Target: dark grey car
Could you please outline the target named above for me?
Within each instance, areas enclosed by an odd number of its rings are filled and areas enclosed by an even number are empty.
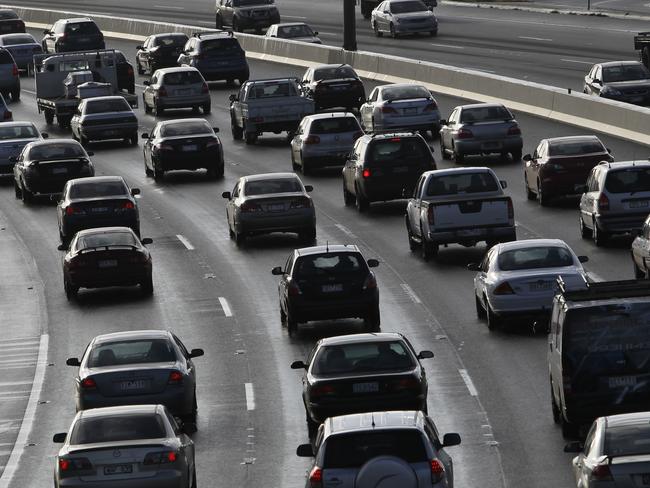
[[[66,365],[79,367],[75,380],[76,411],[100,407],[145,404],[163,404],[175,415],[193,422],[196,420],[197,407],[196,396],[196,372],[192,359],[204,355],[203,349],[187,349],[176,335],[168,331],[158,330],[141,330],[106,334],[95,337],[87,347],[81,359],[75,357],[67,359]]]
[[[614,100],[640,105],[650,105],[650,71],[639,61],[619,61],[617,62],[601,63],[594,65],[584,79],[584,93]]]
[[[280,14],[273,0],[216,0],[216,13],[215,24],[217,29],[222,29],[226,26],[231,26],[233,31],[240,32],[246,30],[254,30],[259,33],[273,24],[280,23]]]
[[[10,94],[13,102],[19,100],[21,91],[21,85],[18,67],[15,62],[10,52],[4,48],[0,48],[0,91],[6,100],[8,99]]]
[[[0,35],[0,45],[10,52],[17,66],[21,70],[26,70],[33,73],[33,56],[36,54],[42,54],[42,47],[30,33],[13,33],[9,34]]]

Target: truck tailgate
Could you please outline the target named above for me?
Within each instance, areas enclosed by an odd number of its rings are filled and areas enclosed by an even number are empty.
[[[432,230],[454,229],[470,227],[480,227],[505,226],[510,224],[512,218],[511,201],[509,197],[492,198],[465,200],[458,200],[438,202],[429,202],[429,206],[432,207],[433,217],[433,223]]]
[[[313,113],[313,102],[300,98],[289,99],[271,100],[263,100],[249,101],[244,111],[244,116],[251,119],[262,117],[265,121],[276,120],[285,120],[302,119],[303,115]]]

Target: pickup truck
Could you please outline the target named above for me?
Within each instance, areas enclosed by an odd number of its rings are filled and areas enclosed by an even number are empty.
[[[634,36],[634,44],[635,50],[639,51],[640,59],[646,68],[650,69],[650,32],[642,32]]]
[[[276,78],[278,79],[250,80],[242,85],[238,94],[231,94],[230,99],[231,103],[230,108],[232,137],[236,140],[244,138],[247,144],[254,144],[259,136],[265,132],[272,132],[277,134],[286,130],[290,141],[303,117],[315,113],[314,100],[308,98],[299,82],[293,78]]]
[[[109,92],[101,95],[122,95],[133,108],[137,107],[137,95],[119,91],[117,68],[118,56],[114,49],[89,51],[34,55],[34,68],[37,106],[39,113],[43,113],[47,124],[53,123],[55,116],[60,127],[68,127],[82,97],[80,92],[75,94],[75,90],[71,90],[70,80],[75,78],[74,74],[82,72],[89,73],[95,82],[100,82],[108,87]],[[72,72],[73,76],[69,77]]]
[[[510,197],[504,195],[505,181],[499,181],[495,173],[487,167],[467,167],[427,171],[423,173],[418,182],[413,197],[408,201],[405,219],[410,249],[414,251],[420,246],[423,259],[427,260],[436,255],[441,244],[457,243],[467,247],[473,246],[484,240],[489,247],[499,242],[506,242],[516,240],[513,203]]]

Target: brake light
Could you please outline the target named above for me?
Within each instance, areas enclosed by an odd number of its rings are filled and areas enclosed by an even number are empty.
[[[166,97],[168,94],[166,89],[164,86],[160,86],[158,90],[158,95],[162,97]]]
[[[19,71],[17,66],[14,62],[12,69],[12,75],[15,76],[19,76]]]
[[[403,378],[396,381],[391,384],[391,388],[393,391],[414,390],[420,390],[420,383],[414,378]]]
[[[130,77],[131,76],[134,74],[133,69],[130,65],[127,69],[127,73]]]
[[[71,465],[70,460],[64,458],[60,458],[59,461],[59,469],[62,471],[67,471],[69,470]]]
[[[363,286],[363,290],[371,289],[375,289],[377,288],[377,284],[376,279],[373,273],[370,273],[364,282]]]
[[[496,295],[501,295],[514,294],[514,291],[511,286],[507,281],[505,281],[496,287],[493,292]]]
[[[363,178],[369,178],[371,176],[371,172],[370,169],[366,168],[364,168],[362,174]]]
[[[514,208],[512,200],[509,196],[506,201],[507,201],[508,213],[508,217],[510,220],[514,219]]]
[[[73,206],[68,206],[65,211],[66,215],[80,215],[85,214],[85,211],[81,208]]]
[[[440,461],[436,459],[430,460],[430,466],[432,481],[433,484],[437,483],[441,480],[444,475],[445,471],[444,472],[444,467]]]
[[[59,469],[62,471],[66,471],[87,470],[92,469],[92,465],[88,459],[83,457],[79,458],[65,458],[63,457],[58,460]]]
[[[154,149],[158,150],[159,151],[173,151],[174,149],[174,147],[168,144],[159,143],[159,144],[154,145]]]
[[[130,201],[125,201],[121,206],[122,209],[130,210],[135,208],[135,205]]]
[[[69,267],[72,271],[73,270],[86,267],[88,264],[88,262],[78,257],[74,257],[70,262]]]
[[[387,114],[397,114],[397,110],[392,107],[386,106],[385,106],[381,108],[381,112]]]
[[[174,451],[165,451],[161,452],[156,452],[148,453],[145,457],[143,463],[145,465],[165,464],[170,463],[176,462],[178,458],[178,454]]]
[[[252,212],[258,212],[262,211],[262,209],[260,205],[256,203],[252,202],[244,202],[240,207],[240,211],[245,213]]]
[[[4,120],[11,120],[12,118],[12,112],[8,110],[4,112]]]
[[[297,296],[302,294],[302,292],[298,286],[298,285],[292,282],[288,285],[288,295],[291,296]]]
[[[183,379],[183,374],[178,371],[174,370],[170,372],[170,373],[168,381],[168,384],[178,384],[182,383]]]
[[[435,102],[431,102],[433,103],[429,103],[424,109],[424,112],[429,112],[433,111],[437,109],[437,106]]]
[[[84,389],[93,389],[97,387],[95,380],[89,377],[84,379],[81,382],[81,387]]]
[[[428,222],[432,227],[435,223],[435,221],[433,207],[431,204],[429,207],[428,205],[427,214]]]
[[[318,144],[320,143],[320,139],[318,136],[314,135],[310,135],[304,140],[304,144]]]
[[[329,385],[325,384],[327,385],[322,385],[316,386],[312,388],[311,395],[312,398],[318,397],[326,395],[331,395],[336,393],[336,389],[331,385]]]
[[[209,93],[209,88],[208,84],[204,82],[202,86],[201,93],[204,94]]]
[[[610,468],[608,464],[599,464],[594,467],[591,473],[591,478],[598,481],[613,481],[613,479]]]
[[[206,147],[220,146],[220,143],[218,139],[212,139],[206,143]]]
[[[290,208],[294,209],[299,208],[310,208],[312,205],[312,200],[308,198],[305,197],[303,198],[296,199],[291,201]]]
[[[466,139],[473,138],[474,136],[470,129],[462,128],[458,130],[457,134],[457,138],[460,139]]]
[[[309,475],[310,488],[322,488],[322,480],[323,475],[321,467],[314,466]]]
[[[399,137],[395,137],[390,139],[390,142],[401,142],[401,138]]]
[[[609,210],[610,206],[609,205],[609,200],[606,194],[602,193],[600,194],[598,201],[598,210],[601,211],[605,211]]]
[[[509,128],[507,132],[507,135],[520,135],[521,133],[519,126],[515,125]]]

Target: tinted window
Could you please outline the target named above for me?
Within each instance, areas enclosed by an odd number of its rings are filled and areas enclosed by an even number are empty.
[[[608,172],[605,182],[605,187],[608,192],[615,193],[621,193],[644,192],[650,191],[650,168],[631,168],[623,170],[615,170]]]
[[[244,194],[248,196],[279,193],[298,192],[303,192],[301,184],[297,179],[291,178],[281,178],[283,179],[247,181],[244,186]]]
[[[26,138],[35,138],[39,137],[39,133],[34,127],[30,125],[18,126],[9,126],[9,127],[0,125],[0,140],[4,140]]]
[[[96,35],[100,33],[99,29],[94,22],[81,22],[79,23],[68,23],[65,30],[66,34],[71,35]]]
[[[380,342],[370,342],[328,346],[320,348],[316,357],[313,369],[313,374],[320,375],[340,374],[345,371],[357,373],[368,373],[386,371],[408,370],[415,368],[415,363],[406,346],[400,341],[384,341]]]
[[[166,137],[190,135],[207,134],[212,134],[213,132],[212,128],[205,122],[184,122],[175,124],[163,125],[160,130],[161,137]]]
[[[299,25],[283,26],[279,26],[277,36],[283,38],[308,37],[314,35],[312,30],[309,26],[304,24]]]
[[[233,6],[237,7],[238,6],[243,6],[264,5],[273,4],[273,0],[233,0]]]
[[[0,48],[0,64],[13,64],[14,62],[13,58],[10,53],[6,50],[2,48]]]
[[[315,69],[313,79],[316,80],[342,79],[345,78],[357,78],[355,71],[351,67],[346,65],[346,66],[331,67]]]
[[[8,10],[3,10],[1,11],[0,12],[0,20],[4,20],[17,19],[19,18],[17,14],[15,12]]]
[[[530,247],[532,248],[514,249],[500,253],[497,259],[499,269],[503,271],[508,271],[528,269],[533,269],[548,268],[570,266],[574,265],[572,255],[566,248],[560,247]]]
[[[106,181],[102,182],[89,182],[91,183],[78,182],[70,187],[69,198],[87,198],[100,197],[123,196],[129,195],[127,189],[124,183],[120,181]]]
[[[186,35],[176,35],[172,36],[157,37],[154,40],[153,46],[180,47],[184,46],[188,39]]]
[[[360,467],[372,458],[385,455],[398,457],[409,463],[428,462],[426,449],[420,432],[414,429],[403,430],[364,432],[330,436],[326,442],[323,468],[327,469]]]
[[[106,233],[86,235],[79,238],[76,246],[78,250],[104,246],[118,246],[122,245],[129,246],[137,246],[138,244],[134,236],[129,232],[104,232]]]
[[[173,362],[177,359],[173,348],[169,341],[165,339],[143,339],[141,340],[135,340],[108,342],[102,343],[94,346],[90,353],[88,361],[88,367],[104,367],[120,365],[164,362]]]
[[[513,116],[508,109],[502,106],[490,106],[486,107],[465,108],[462,112],[460,121],[463,123],[468,123],[492,121],[501,121],[512,120]]]
[[[26,34],[25,35],[13,36],[7,36],[2,39],[2,44],[6,46],[7,45],[30,44],[36,43],[35,39],[31,36]]]
[[[470,193],[493,192],[499,189],[498,183],[492,174],[485,172],[480,173],[473,173],[451,174],[432,177],[427,187],[426,192],[426,196],[434,196],[451,195],[461,193]]]
[[[203,83],[203,79],[199,72],[194,70],[183,71],[167,73],[163,76],[162,84],[169,85],[188,85],[192,84]]]
[[[391,86],[383,89],[382,94],[383,100],[399,100],[406,99],[427,98],[431,98],[430,92],[425,88],[421,86],[409,85],[405,86]]]
[[[70,444],[88,444],[106,442],[117,442],[142,439],[149,439],[166,438],[167,436],[163,421],[158,414],[136,414],[134,415],[122,415],[111,417],[95,417],[81,419],[75,425],[70,438]]]
[[[600,141],[596,140],[591,140],[587,141],[557,142],[549,144],[549,156],[572,156],[606,152],[606,150]]]
[[[84,113],[87,114],[93,114],[110,112],[114,112],[131,111],[131,108],[124,98],[117,99],[112,99],[102,100],[87,102]]]
[[[270,82],[268,83],[257,83],[251,87],[248,97],[251,98],[269,98],[278,97],[297,96],[296,89],[292,83],[284,82]]]
[[[650,78],[650,73],[642,64],[635,64],[631,65],[626,65],[603,67],[602,81],[607,83],[624,81],[641,80]]]
[[[73,143],[49,143],[35,146],[30,149],[26,159],[36,160],[61,159],[87,157],[86,153],[80,145]]]
[[[417,1],[409,1],[407,2],[394,2],[390,4],[390,8],[392,13],[406,13],[422,11],[426,11],[427,9],[423,2]]]
[[[360,131],[361,129],[357,120],[355,117],[340,117],[336,118],[319,119],[311,123],[310,133],[317,134],[339,133]]]
[[[211,55],[228,54],[232,54],[232,52],[239,52],[241,49],[240,45],[237,39],[233,38],[221,38],[217,39],[213,39],[201,41],[199,50],[203,53]]]
[[[633,455],[650,454],[650,422],[646,421],[645,422],[626,425],[611,426],[606,431],[605,440],[604,453],[610,456],[626,456]]]
[[[305,278],[317,276],[327,276],[332,274],[349,273],[353,273],[366,270],[365,262],[360,254],[352,253],[329,253],[320,255],[317,254],[302,256],[297,260],[294,275],[299,278]]]
[[[375,140],[370,144],[369,158],[372,163],[392,163],[399,164],[411,160],[427,162],[431,159],[429,149],[425,141],[416,137],[403,138],[397,137],[396,138]]]

